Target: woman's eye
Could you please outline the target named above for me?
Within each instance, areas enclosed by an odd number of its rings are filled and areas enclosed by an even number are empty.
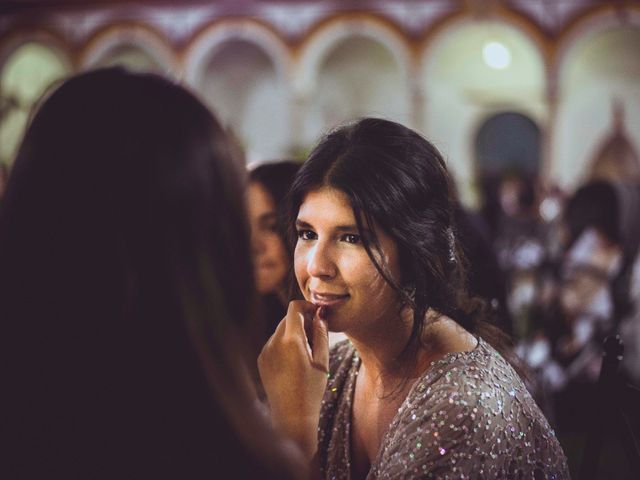
[[[299,239],[304,240],[314,240],[316,237],[315,233],[309,230],[298,230],[297,234]]]
[[[359,244],[361,240],[360,235],[354,234],[345,234],[342,238],[345,242],[353,244]]]

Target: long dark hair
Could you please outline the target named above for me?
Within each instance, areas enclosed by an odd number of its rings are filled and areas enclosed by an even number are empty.
[[[454,219],[456,201],[453,187],[442,156],[433,145],[417,133],[397,123],[382,119],[366,118],[353,124],[342,127],[328,134],[313,150],[299,172],[291,189],[289,217],[292,225],[307,192],[323,186],[329,186],[345,193],[350,201],[364,246],[375,267],[413,312],[412,332],[402,355],[416,353],[426,324],[426,313],[430,308],[451,318],[471,332],[481,335],[506,354],[507,349],[499,332],[487,325],[484,301],[470,297],[467,293],[464,259],[458,244]],[[380,247],[372,227],[375,223],[393,238],[398,248],[401,272],[401,279],[393,279],[372,252]],[[291,227],[290,242],[295,243],[295,231]]]
[[[286,202],[285,200],[295,176],[301,165],[301,163],[293,161],[279,161],[275,162],[264,163],[250,170],[249,175],[250,182],[256,182],[263,186],[271,197],[275,205],[278,217],[278,225],[284,242],[286,242]]]
[[[244,165],[217,120],[190,92],[158,76],[127,73],[120,69],[107,69],[79,75],[65,82],[44,101],[32,120],[20,147],[0,213],[0,351],[3,383],[1,429],[11,434],[12,467],[26,476],[39,473],[68,478],[209,474],[234,470],[241,478],[287,470],[285,461],[269,465],[257,444],[274,445],[252,414],[253,401],[242,363],[246,348],[240,337],[252,328],[254,289],[244,202]]]
[[[286,198],[296,174],[302,163],[288,160],[264,163],[250,170],[249,175],[249,181],[261,185],[270,196],[276,209],[277,223],[277,232],[286,246],[287,242],[287,207]],[[281,298],[275,293],[268,293],[261,298],[266,328],[262,336],[258,337],[263,345],[273,333],[278,324],[286,314],[287,306],[283,304]],[[290,287],[293,276],[293,257],[291,249],[286,249],[288,264],[288,272],[284,282],[286,288]]]

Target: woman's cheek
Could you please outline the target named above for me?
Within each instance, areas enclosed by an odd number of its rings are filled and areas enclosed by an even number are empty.
[[[304,247],[298,242],[296,245],[294,252],[294,271],[298,285],[303,294],[305,293],[304,283],[305,285],[307,278],[306,259],[306,255],[304,251]]]
[[[338,267],[344,279],[354,284],[368,284],[378,273],[371,261],[366,252],[349,252],[341,256]]]

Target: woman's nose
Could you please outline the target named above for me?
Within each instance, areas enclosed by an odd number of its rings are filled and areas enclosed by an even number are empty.
[[[329,247],[321,242],[318,242],[308,253],[307,266],[307,270],[310,276],[315,277],[319,277],[330,278],[336,275],[336,266]]]

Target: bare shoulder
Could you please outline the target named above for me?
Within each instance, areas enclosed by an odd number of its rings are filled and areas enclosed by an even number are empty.
[[[441,356],[452,353],[458,353],[472,351],[478,346],[478,342],[477,338],[449,317],[430,313],[430,317],[423,334],[423,342],[427,349],[433,352],[437,356]]]
[[[481,338],[474,350],[449,353],[434,363],[417,382],[400,409],[390,429],[376,467],[377,471],[394,478],[413,478],[430,473],[437,479],[452,474],[473,477],[478,472],[483,472],[483,478],[508,478],[512,472],[520,472],[523,478],[568,478],[565,457],[553,431],[516,373],[504,358]]]

